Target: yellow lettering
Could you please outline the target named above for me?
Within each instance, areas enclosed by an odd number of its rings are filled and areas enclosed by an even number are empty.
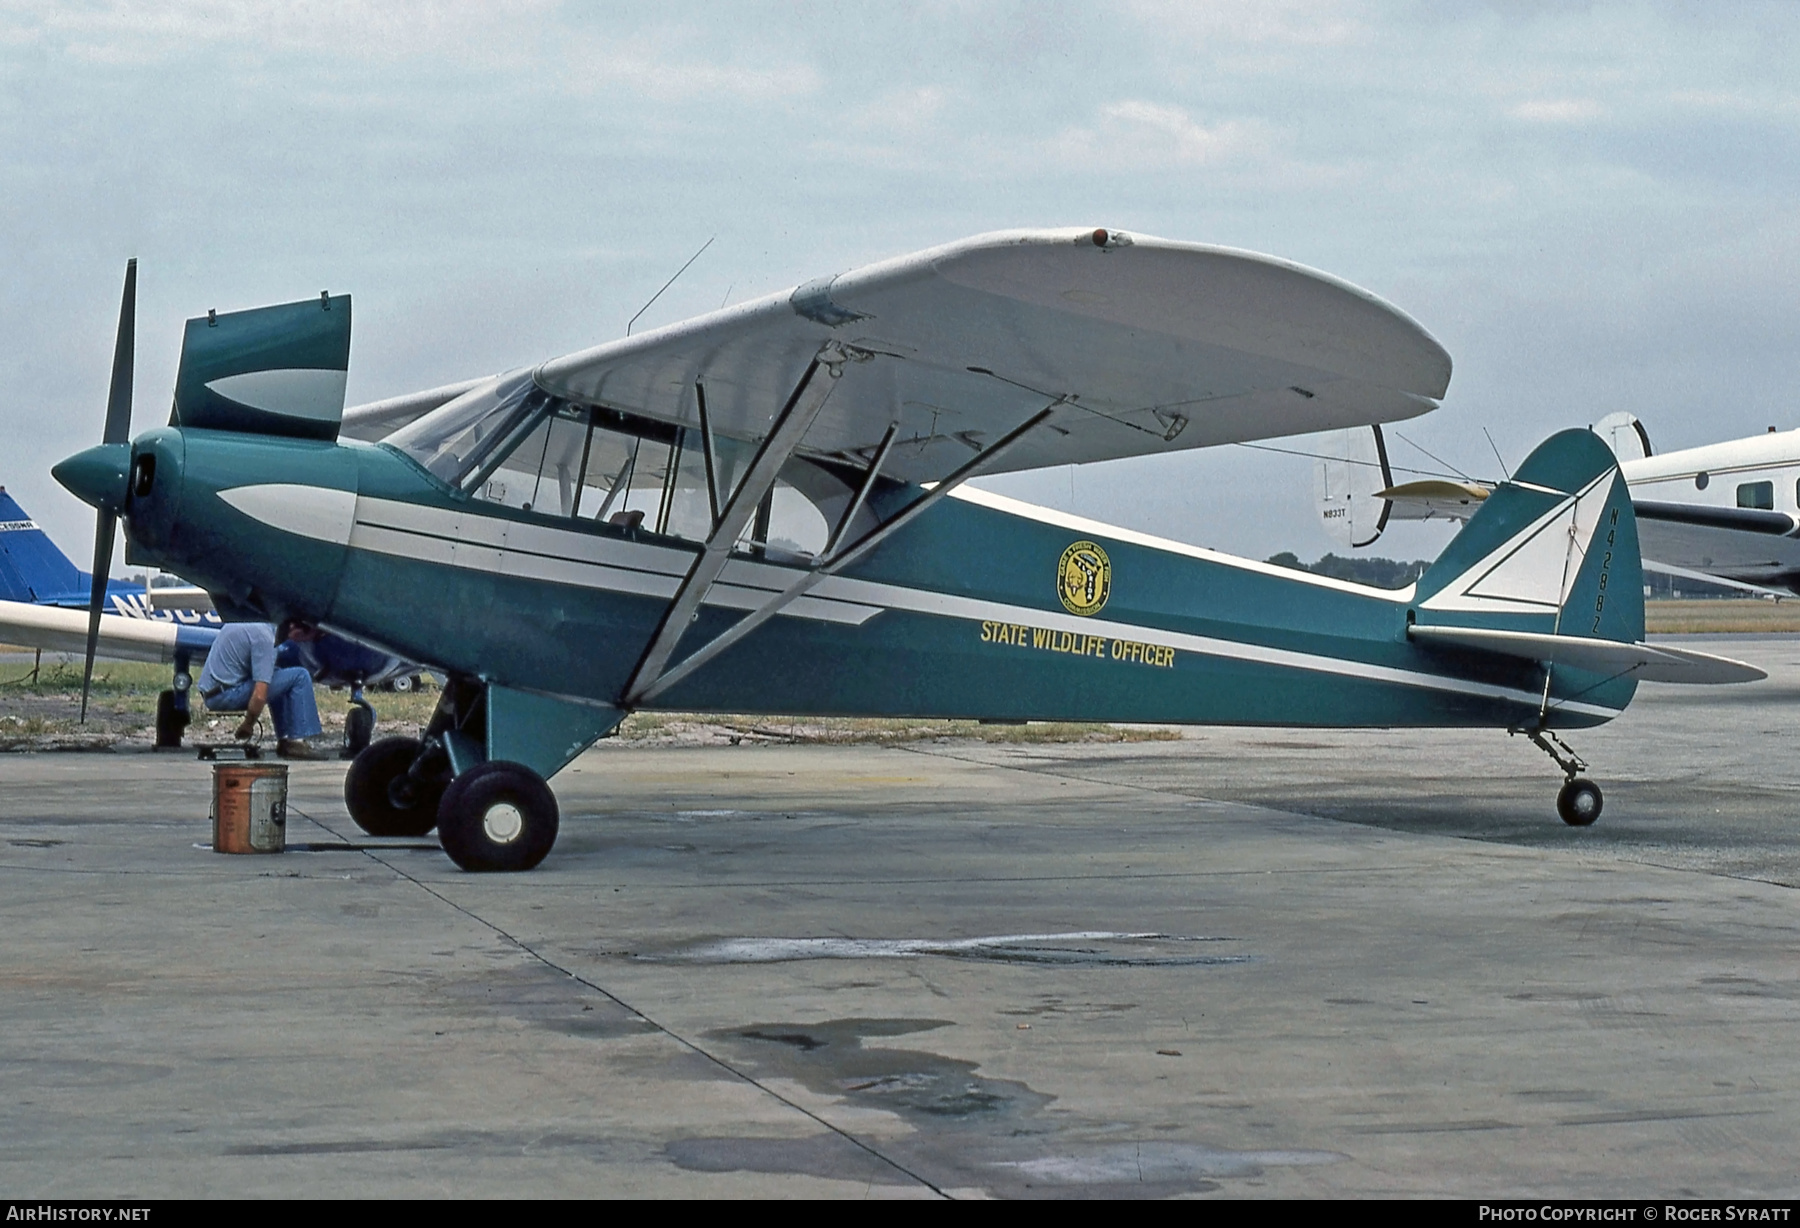
[[[980,640],[1018,647],[1138,663],[1164,668],[1173,668],[1176,649],[1136,641],[1029,626],[988,620],[981,623]]]

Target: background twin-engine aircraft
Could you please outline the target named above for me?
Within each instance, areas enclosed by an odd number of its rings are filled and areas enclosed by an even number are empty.
[[[1613,455],[1594,433],[1569,430],[1545,442],[1491,495],[1422,581],[1396,593],[1300,574],[967,489],[968,477],[1395,421],[1434,409],[1450,381],[1450,356],[1398,308],[1330,276],[1263,255],[1096,229],[999,232],[904,256],[534,366],[343,413],[351,303],[338,296],[188,321],[170,424],[129,438],[135,265],[129,270],[103,442],[55,467],[58,480],[99,510],[94,576],[106,575],[116,519],[126,521],[129,561],[172,570],[207,588],[226,617],[302,617],[446,671],[443,699],[422,739],[386,738],[361,753],[345,778],[349,812],[370,833],[438,833],[466,869],[524,869],[547,855],[559,822],[547,778],[634,709],[1283,725],[1491,727],[1527,734],[1565,771],[1558,809],[1568,823],[1592,823],[1602,798],[1555,732],[1611,720],[1644,678],[1726,682],[1761,676],[1751,666],[1645,642],[1636,521]]]
[[[1649,433],[1635,416],[1622,412],[1606,416],[1593,427],[1615,453],[1631,493],[1646,570],[1769,595],[1800,593],[1800,430],[1768,433],[1661,454],[1654,453]],[[1448,476],[1396,482],[1387,443],[1378,426],[1339,433],[1332,441],[1333,453],[1316,461],[1316,488],[1322,523],[1338,542],[1356,549],[1374,544],[1390,520],[1467,520],[1493,490],[1495,483]]]

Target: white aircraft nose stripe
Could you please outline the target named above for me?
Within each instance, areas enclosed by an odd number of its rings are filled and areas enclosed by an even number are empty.
[[[341,545],[349,543],[356,506],[355,492],[301,484],[262,484],[220,490],[218,497],[230,506],[261,523],[300,536]]]

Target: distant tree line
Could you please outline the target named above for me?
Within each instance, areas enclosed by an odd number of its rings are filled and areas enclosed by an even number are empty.
[[[1383,589],[1400,589],[1419,580],[1429,565],[1429,560],[1400,561],[1381,557],[1346,557],[1328,553],[1311,565],[1301,562],[1294,553],[1284,551],[1266,559],[1271,564]]]

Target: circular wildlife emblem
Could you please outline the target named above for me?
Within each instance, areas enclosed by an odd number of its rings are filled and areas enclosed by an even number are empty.
[[[1110,593],[1111,577],[1110,561],[1104,550],[1094,542],[1083,540],[1071,544],[1062,554],[1058,567],[1057,588],[1062,604],[1072,613],[1083,616],[1094,615],[1104,606]]]

